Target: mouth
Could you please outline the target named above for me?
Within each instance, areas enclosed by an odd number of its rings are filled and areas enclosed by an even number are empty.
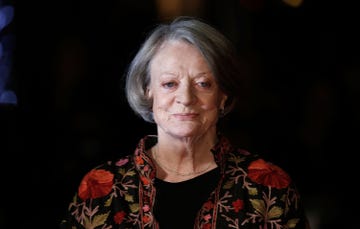
[[[196,113],[176,113],[172,115],[174,116],[174,117],[180,120],[186,121],[187,120],[192,120],[198,117],[200,115]]]

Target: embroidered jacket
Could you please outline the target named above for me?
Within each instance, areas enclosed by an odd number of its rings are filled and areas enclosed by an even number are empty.
[[[212,150],[215,159],[221,171],[221,177],[216,189],[212,193],[199,211],[194,224],[194,229],[226,228],[249,228],[268,229],[309,228],[303,207],[302,208],[299,194],[289,175],[279,167],[266,161],[261,158],[246,151],[232,147],[226,136],[220,136],[219,141]],[[155,174],[155,165],[145,151],[157,142],[156,137],[149,135],[140,140],[134,154],[126,156],[116,161],[110,161],[93,169],[86,174],[80,184],[77,192],[68,208],[67,217],[60,223],[60,228],[65,229],[85,228],[89,229],[140,228],[160,228],[154,216],[153,209],[156,193],[154,185]]]

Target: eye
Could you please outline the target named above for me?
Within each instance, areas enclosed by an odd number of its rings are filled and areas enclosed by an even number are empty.
[[[197,82],[197,85],[201,87],[202,88],[210,88],[211,87],[211,83],[207,81],[199,81],[201,82]]]
[[[170,89],[176,86],[176,83],[174,82],[166,82],[162,84],[163,87],[169,89]]]

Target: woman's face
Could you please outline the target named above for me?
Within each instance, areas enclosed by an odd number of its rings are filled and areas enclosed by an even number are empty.
[[[151,83],[148,89],[148,95],[153,98],[153,109],[154,119],[158,127],[158,131],[176,137],[195,137],[207,133],[216,133],[216,125],[219,113],[219,109],[224,107],[226,97],[220,90],[216,82],[213,74],[206,61],[199,51],[193,46],[181,41],[171,41],[164,44],[155,56],[150,64]]]

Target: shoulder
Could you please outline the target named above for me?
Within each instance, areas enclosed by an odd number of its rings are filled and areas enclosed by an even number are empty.
[[[287,172],[279,166],[263,158],[257,154],[252,154],[245,150],[235,150],[228,154],[227,164],[225,172],[226,176],[222,192],[219,196],[231,198],[229,202],[238,208],[244,210],[246,214],[252,216],[245,219],[242,224],[249,224],[260,222],[265,219],[268,225],[293,225],[292,228],[305,228],[306,218],[300,196],[295,184]]]
[[[228,164],[232,167],[241,169],[244,174],[248,179],[251,183],[256,184],[263,186],[272,187],[278,189],[282,189],[291,186],[292,180],[288,172],[276,164],[264,158],[259,154],[250,152],[243,149],[237,148],[232,151],[228,156]]]
[[[234,148],[236,147],[230,149],[226,155],[226,159],[228,164],[231,164],[236,167],[242,167],[245,169],[252,163],[257,160],[262,159],[260,155],[256,153],[253,153],[245,149],[241,148]]]
[[[123,157],[112,160],[109,160],[105,162],[94,167],[85,174],[85,178],[87,176],[93,176],[97,174],[104,176],[104,175],[108,174],[108,176],[113,176],[119,174],[121,174],[123,170],[124,171],[130,170],[134,168],[134,165],[131,154]]]
[[[78,193],[81,199],[97,198],[102,197],[110,193],[114,184],[119,183],[115,181],[120,179],[127,174],[134,168],[134,164],[131,159],[131,156],[126,156],[116,160],[110,161],[100,164],[89,171],[84,175],[82,179],[78,188]]]

